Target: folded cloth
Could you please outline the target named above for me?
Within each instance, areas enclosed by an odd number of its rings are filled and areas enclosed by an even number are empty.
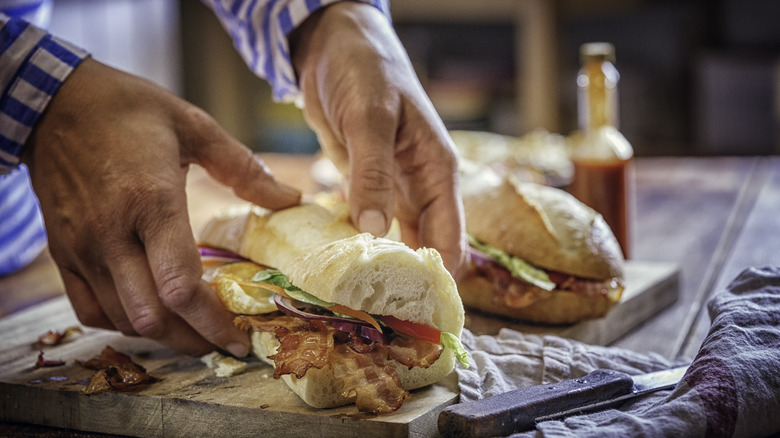
[[[674,390],[657,392],[630,402],[620,408],[539,423],[535,431],[514,434],[518,437],[532,436],[539,437],[627,436],[742,437],[769,436],[780,432],[780,267],[746,269],[725,290],[718,293],[707,303],[712,323],[708,335],[686,374]],[[462,402],[479,399],[522,387],[581,377],[597,369],[610,369],[632,374],[640,374],[681,365],[654,354],[641,354],[614,347],[593,346],[557,337],[528,335],[505,329],[496,336],[475,336],[466,329],[462,338],[471,360],[471,368],[457,370]]]

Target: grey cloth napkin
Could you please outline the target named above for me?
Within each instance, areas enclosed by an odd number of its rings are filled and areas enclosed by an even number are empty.
[[[746,269],[725,290],[718,293],[709,301],[708,308],[712,322],[709,333],[687,373],[674,390],[655,393],[628,403],[620,408],[539,423],[536,430],[514,435],[518,437],[627,437],[698,437],[760,437],[780,433],[780,267]],[[639,374],[682,365],[653,354],[642,354],[614,347],[593,346],[560,337],[528,335],[504,328],[497,336],[476,336],[465,330],[462,339],[470,357],[471,365],[469,369],[457,368],[462,402],[480,399],[521,387],[581,377],[597,369],[610,369],[632,374]]]

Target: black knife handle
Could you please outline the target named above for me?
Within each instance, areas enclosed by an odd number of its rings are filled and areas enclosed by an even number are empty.
[[[608,370],[597,370],[581,378],[523,388],[475,401],[458,404],[447,407],[439,414],[438,425],[439,432],[446,437],[485,437],[506,435],[535,428],[535,419],[630,393],[633,388],[633,379],[625,373]]]

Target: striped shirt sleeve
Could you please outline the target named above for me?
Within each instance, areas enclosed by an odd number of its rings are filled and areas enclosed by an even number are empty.
[[[268,81],[272,87],[274,100],[281,102],[294,102],[300,106],[302,102],[290,55],[287,36],[310,15],[319,8],[334,3],[339,0],[203,0],[215,13],[232,38],[235,46],[244,60],[253,72]],[[358,0],[364,3],[370,4],[379,9],[390,19],[388,0]]]
[[[0,174],[5,174],[18,165],[22,148],[34,126],[53,96],[73,69],[88,55],[85,51],[55,37],[21,19],[12,18],[0,13],[0,94],[0,154]]]

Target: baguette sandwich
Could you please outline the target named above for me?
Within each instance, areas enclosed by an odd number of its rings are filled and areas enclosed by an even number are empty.
[[[604,316],[620,299],[624,286],[622,253],[615,237],[601,215],[562,190],[530,182],[521,182],[484,171],[465,175],[462,192],[467,228],[471,245],[471,262],[468,272],[457,284],[464,306],[522,321],[546,324],[567,324]]]
[[[311,203],[271,213],[255,207],[229,211],[212,219],[200,234],[201,245],[210,248],[212,256],[223,250],[246,259],[211,268],[205,275],[215,287],[229,310],[236,314],[235,325],[251,332],[253,354],[274,367],[274,377],[282,379],[305,402],[314,408],[328,408],[354,403],[361,412],[384,413],[398,410],[411,390],[432,384],[451,372],[457,360],[467,363],[467,355],[459,340],[464,321],[464,311],[453,280],[435,250],[423,248],[415,251],[400,242],[359,232],[350,224],[346,204],[331,207]]]

